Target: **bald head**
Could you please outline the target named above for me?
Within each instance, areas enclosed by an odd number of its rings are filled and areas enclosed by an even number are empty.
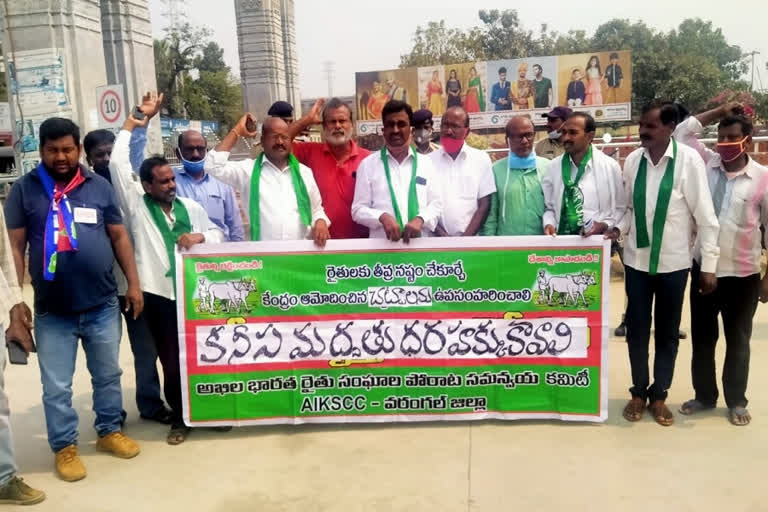
[[[201,160],[205,157],[207,146],[207,142],[204,136],[199,132],[195,130],[188,130],[181,133],[178,138],[178,146],[177,150],[180,156],[185,160],[192,162],[196,162]]]
[[[459,106],[452,106],[446,110],[446,111],[443,115],[443,120],[447,116],[452,119],[460,122],[463,127],[468,128],[470,123],[468,114],[463,107]]]
[[[261,142],[264,149],[264,153],[271,162],[278,165],[284,165],[292,149],[292,142],[288,130],[288,125],[283,119],[276,117],[269,117],[262,124]]]
[[[519,157],[524,158],[529,156],[533,149],[533,142],[535,134],[532,120],[527,116],[516,116],[508,121],[505,130],[508,144],[511,152]]]

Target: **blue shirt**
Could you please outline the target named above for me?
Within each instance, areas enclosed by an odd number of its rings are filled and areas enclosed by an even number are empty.
[[[72,208],[86,208],[96,210],[96,223],[76,222],[77,235],[79,250],[58,253],[56,271],[53,281],[46,281],[43,277],[45,227],[50,204],[50,200],[41,182],[36,169],[21,177],[13,186],[5,204],[5,216],[8,229],[26,228],[29,251],[29,270],[34,290],[34,304],[36,313],[74,314],[84,312],[103,305],[117,295],[117,286],[112,272],[114,257],[111,239],[107,232],[107,225],[122,224],[122,218],[114,191],[110,184],[99,176],[81,167],[85,182],[67,195]]]
[[[210,220],[223,231],[227,241],[245,241],[245,235],[239,210],[232,188],[212,176],[207,174],[199,181],[184,170],[182,166],[174,166],[174,170],[176,177],[177,192],[178,196],[193,199],[204,208]],[[130,144],[130,158],[133,169],[137,172],[143,162],[146,143],[146,128],[135,128],[132,133]]]

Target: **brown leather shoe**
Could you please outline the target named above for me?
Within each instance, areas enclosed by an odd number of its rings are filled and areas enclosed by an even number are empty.
[[[134,457],[140,453],[140,449],[137,443],[123,434],[124,433],[117,431],[119,432],[113,432],[97,439],[97,449],[110,452],[119,457],[128,459]]]
[[[77,446],[73,444],[66,447],[55,453],[55,462],[57,471],[61,479],[65,481],[71,482],[83,479],[87,474],[86,469],[79,456]]]

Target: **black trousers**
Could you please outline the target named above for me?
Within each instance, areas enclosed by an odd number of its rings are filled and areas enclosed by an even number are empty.
[[[716,344],[719,337],[718,314],[722,316],[726,347],[726,353],[723,367],[722,382],[726,405],[730,408],[747,405],[746,392],[749,371],[750,349],[750,341],[754,316],[759,298],[760,273],[744,277],[719,277],[716,291],[709,295],[701,295],[696,287],[692,286],[690,292],[692,327],[692,379],[696,399],[708,406],[715,406],[719,396],[716,380],[715,351]],[[692,280],[697,280],[700,270],[695,261],[692,270]]]
[[[177,319],[176,312],[176,302],[160,296],[149,293],[144,293],[144,314],[160,360],[163,368],[164,380],[163,388],[166,400],[173,413],[173,424],[182,423],[182,402]]]
[[[665,400],[673,379],[675,363],[679,342],[679,330],[685,290],[689,271],[686,269],[674,272],[653,275],[625,266],[625,287],[628,299],[626,317],[627,339],[632,375],[633,386],[630,390],[632,396],[650,400]],[[655,354],[653,368],[653,384],[650,384],[648,357],[652,315],[654,319]]]

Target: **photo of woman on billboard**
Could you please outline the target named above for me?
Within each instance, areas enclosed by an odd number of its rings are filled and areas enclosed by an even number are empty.
[[[462,88],[461,83],[457,77],[457,69],[450,69],[449,78],[446,82],[447,104],[447,108],[455,106],[462,106],[461,94]]]
[[[444,113],[443,100],[443,87],[439,77],[439,70],[434,70],[431,81],[427,85],[426,91],[427,103],[427,108],[432,112],[434,116],[440,116]]]
[[[464,103],[464,109],[469,113],[485,111],[485,99],[481,81],[474,66],[469,70],[468,84],[468,89]]]

